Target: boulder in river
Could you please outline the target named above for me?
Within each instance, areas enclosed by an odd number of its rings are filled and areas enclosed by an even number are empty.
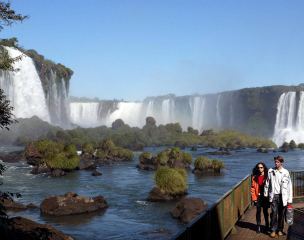
[[[17,202],[15,202],[13,198],[8,194],[4,193],[3,192],[0,196],[0,203],[4,206],[6,210],[16,211],[20,211],[32,208],[37,208],[37,206],[32,203],[31,203],[27,205]]]
[[[175,200],[180,198],[186,194],[186,191],[185,193],[175,194],[170,194],[163,191],[159,188],[158,187],[154,187],[150,192],[147,200],[153,202],[157,202],[168,201]]]
[[[188,223],[200,214],[205,210],[207,209],[207,204],[202,200],[198,198],[190,197],[188,198],[184,198],[178,202],[174,208],[172,209],[170,213],[171,213],[172,217],[177,218],[182,222],[184,223]]]
[[[93,171],[91,175],[94,176],[101,176],[102,174],[102,173],[98,171],[96,169],[94,170]]]
[[[12,163],[22,161],[25,159],[23,153],[23,151],[17,151],[13,152],[5,153],[0,153],[0,160],[2,160],[4,162],[8,162]]]
[[[108,207],[106,200],[101,196],[92,197],[79,196],[75,193],[69,192],[64,195],[56,196],[52,196],[47,198],[43,200],[40,206],[40,209],[43,214],[57,216],[77,214],[87,213],[96,211],[104,209]]]
[[[29,219],[21,217],[14,217],[7,219],[2,219],[2,224],[0,224],[0,239],[3,240],[42,240],[40,239],[47,240],[73,240],[73,238],[61,232],[49,225],[45,224],[40,224]]]

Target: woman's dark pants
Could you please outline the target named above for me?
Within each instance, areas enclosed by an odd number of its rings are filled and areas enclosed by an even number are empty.
[[[268,211],[269,203],[268,198],[265,197],[261,195],[258,198],[256,206],[257,207],[256,216],[256,221],[258,226],[262,225],[261,224],[261,210],[263,210],[264,217],[265,221],[265,225],[268,229],[269,225],[269,218]]]

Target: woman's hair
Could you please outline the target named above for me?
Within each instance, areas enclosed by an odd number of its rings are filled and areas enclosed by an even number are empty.
[[[252,175],[256,178],[260,175],[260,172],[258,167],[259,165],[263,165],[264,169],[264,175],[266,179],[268,176],[268,169],[266,165],[264,164],[266,163],[260,162],[256,164],[252,171]]]

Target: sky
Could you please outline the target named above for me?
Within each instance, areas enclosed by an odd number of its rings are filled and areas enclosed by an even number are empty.
[[[221,0],[200,1],[190,0],[89,0],[84,1],[74,0],[11,0],[12,7],[18,12],[30,16],[22,23],[15,24],[0,32],[0,38],[17,37],[20,45],[27,49],[34,49],[47,58],[70,67],[74,72],[70,85],[70,95],[74,96],[107,99],[141,100],[148,96],[155,96],[169,94],[182,95],[211,93],[242,88],[279,84],[286,85],[297,85],[304,82],[304,1],[300,0],[288,1],[284,0]]]

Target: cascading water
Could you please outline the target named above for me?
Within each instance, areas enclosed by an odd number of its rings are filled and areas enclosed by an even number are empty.
[[[100,119],[99,112],[100,103],[96,102],[84,103],[79,103],[75,102],[70,104],[70,114],[72,123],[85,127],[94,127],[100,125],[101,125]]]
[[[161,113],[162,119],[161,123],[164,124],[166,124],[174,122],[175,119],[174,114],[174,106],[175,108],[174,100],[172,99],[166,99],[162,101],[162,109]]]
[[[0,78],[0,88],[4,89],[4,91],[11,103],[14,108],[14,113],[15,117],[20,118],[29,118],[33,116],[37,116],[43,120],[50,122],[50,117],[42,85],[34,64],[32,59],[24,54],[20,51],[14,48],[8,47],[4,47],[8,52],[11,58],[15,58],[22,55],[22,60],[14,62],[14,67],[18,71],[11,72],[5,71],[1,71]]]
[[[221,111],[220,107],[221,107],[220,103],[221,99],[221,94],[218,94],[216,106],[216,114],[217,124],[219,128],[221,127],[222,123],[221,115]]]
[[[289,143],[292,139],[297,143],[304,143],[304,122],[303,116],[304,108],[303,110],[304,104],[304,92],[299,92],[298,105],[297,104],[297,92],[288,92],[282,94],[279,99],[277,107],[277,111],[275,127],[274,131],[273,140],[280,147],[285,141]]]
[[[192,127],[201,131],[203,127],[204,121],[203,121],[205,109],[205,98],[201,96],[197,96],[190,98],[190,105],[192,116]]]

